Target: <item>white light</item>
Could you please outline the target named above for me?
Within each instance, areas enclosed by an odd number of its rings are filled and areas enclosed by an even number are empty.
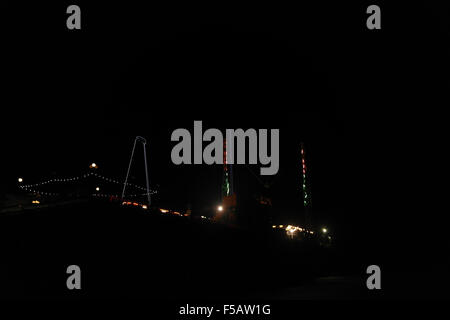
[[[23,182],[23,178],[19,177],[18,180],[19,183],[22,183]]]
[[[100,188],[98,187],[96,187],[96,191],[100,191]]]
[[[327,233],[327,229],[325,228],[323,228],[322,231],[323,233]]]
[[[222,206],[218,206],[218,211],[223,211],[223,207]]]

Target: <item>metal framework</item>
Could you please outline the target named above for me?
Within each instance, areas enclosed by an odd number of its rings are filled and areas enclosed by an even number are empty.
[[[146,179],[146,184],[147,194],[148,204],[150,208],[151,202],[151,197],[149,181],[148,170],[146,151],[146,143],[147,145],[146,139],[140,136],[137,136],[134,141],[133,147],[129,164],[126,177],[125,180],[122,193],[122,200],[124,199],[125,195],[126,188],[130,171],[132,163],[137,142],[141,142],[143,146],[144,158],[145,173]]]

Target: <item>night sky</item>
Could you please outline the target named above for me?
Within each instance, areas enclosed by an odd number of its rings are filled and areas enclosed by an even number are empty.
[[[81,32],[69,32],[65,25],[67,3],[48,5],[2,3],[2,99],[3,123],[1,127],[3,151],[2,189],[12,191],[19,175],[34,183],[45,177],[78,174],[95,160],[106,175],[124,178],[134,137],[139,134],[149,140],[150,184],[160,186],[159,201],[184,209],[189,202],[196,208],[215,206],[220,199],[221,166],[175,166],[170,162],[171,132],[178,127],[193,130],[193,120],[203,120],[203,128],[280,128],[280,169],[277,175],[260,179],[271,184],[270,192],[280,219],[302,220],[300,161],[300,142],[305,141],[309,169],[315,222],[329,226],[354,254],[377,254],[388,262],[435,259],[435,253],[447,243],[445,232],[435,232],[431,238],[424,233],[442,226],[447,210],[440,206],[443,199],[441,159],[445,149],[444,112],[448,105],[449,43],[448,7],[439,9],[427,4],[403,6],[384,5],[382,30],[371,32],[365,28],[365,5],[319,3],[293,8],[275,8],[263,6],[236,9],[223,5],[216,8],[166,8],[135,5],[104,5],[81,2],[83,26]],[[235,187],[237,193],[258,188],[258,183],[249,170],[258,174],[259,166],[236,167]],[[425,234],[421,237],[410,237],[417,228]]]

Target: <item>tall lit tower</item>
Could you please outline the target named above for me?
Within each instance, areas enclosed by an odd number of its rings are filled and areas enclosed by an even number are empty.
[[[235,218],[236,206],[236,196],[234,192],[233,183],[233,176],[232,165],[227,163],[227,149],[226,138],[223,144],[223,170],[222,193],[222,203],[221,210],[222,219],[229,222],[233,222]]]
[[[302,173],[302,188],[303,200],[303,204],[305,208],[305,219],[306,227],[310,228],[312,223],[311,218],[311,198],[309,190],[309,181],[307,181],[307,170],[305,156],[305,151],[304,144],[305,143],[301,142],[301,151]]]
[[[228,165],[227,160],[227,148],[226,139],[224,139],[223,148],[223,172],[222,193],[222,198],[228,197],[229,196],[233,194],[232,176],[232,172],[231,165]]]

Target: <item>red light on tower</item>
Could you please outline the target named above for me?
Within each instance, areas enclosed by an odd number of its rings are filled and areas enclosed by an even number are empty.
[[[306,162],[304,146],[303,141],[301,144],[301,153],[302,175],[302,184],[303,204],[305,208],[305,220],[306,226],[310,227],[311,225],[310,209],[311,207],[311,198],[309,194],[308,196],[308,185],[306,179]]]
[[[305,207],[306,207],[308,203],[307,185],[306,182],[306,164],[304,148],[303,143],[301,143],[301,153],[302,171],[302,183],[303,201]]]

